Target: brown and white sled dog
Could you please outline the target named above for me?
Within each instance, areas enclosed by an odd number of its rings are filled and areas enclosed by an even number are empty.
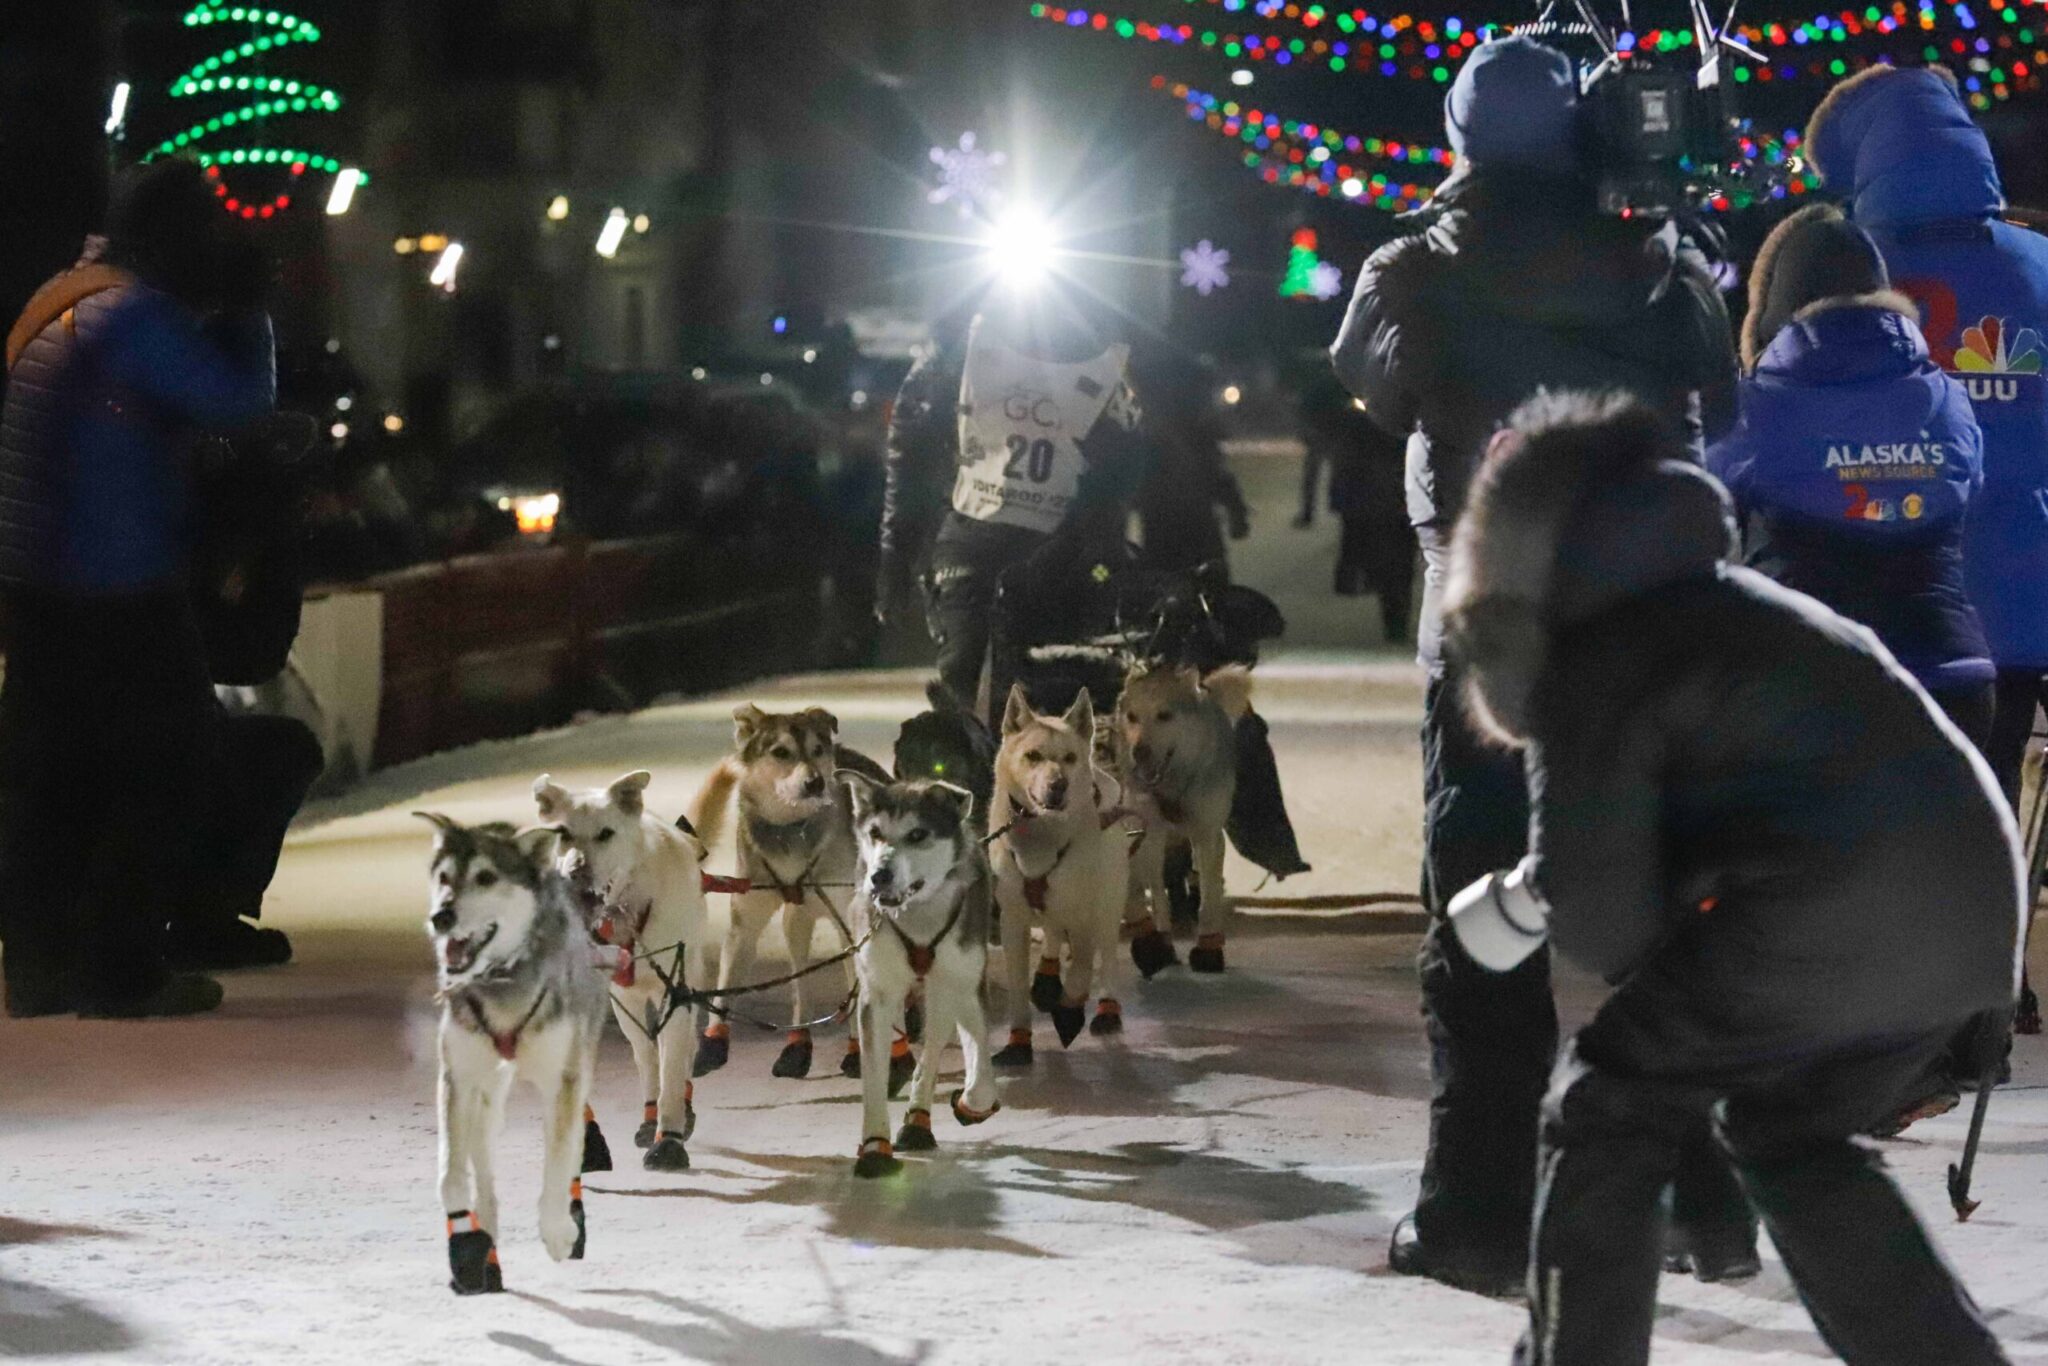
[[[1249,671],[1233,664],[1201,676],[1193,668],[1153,665],[1139,667],[1127,676],[1118,703],[1116,747],[1124,776],[1126,803],[1143,822],[1147,834],[1132,854],[1127,916],[1136,926],[1130,955],[1147,977],[1175,961],[1164,872],[1168,850],[1182,841],[1190,846],[1200,891],[1199,939],[1188,960],[1196,972],[1223,972],[1225,928],[1229,906],[1224,883],[1225,830],[1236,789],[1235,724],[1249,711],[1251,683]]]
[[[946,1040],[956,1030],[965,1062],[965,1086],[951,1094],[951,1111],[962,1125],[980,1124],[1000,1109],[987,1065],[986,1024],[981,998],[992,909],[990,866],[973,831],[971,792],[942,782],[909,781],[881,784],[858,772],[844,772],[860,854],[859,884],[852,903],[860,1000],[857,1018],[865,1052],[874,1057],[903,1018],[908,999],[920,992],[925,1002],[926,1046],[910,1083],[910,1105],[893,1147],[888,1136],[888,1082],[881,1067],[863,1073],[863,1133],[855,1168],[857,1176],[876,1177],[898,1169],[897,1151],[928,1151],[936,1147],[931,1122],[933,1096]]]
[[[1033,1006],[1050,1014],[1063,1047],[1079,1034],[1097,972],[1115,971],[1120,920],[1127,887],[1127,834],[1114,817],[1114,783],[1094,765],[1095,724],[1091,699],[1084,689],[1066,715],[1051,718],[1034,712],[1021,686],[1014,687],[1006,705],[990,823],[1000,834],[990,850],[1012,1014],[1010,1038],[993,1060],[1001,1066],[1028,1066],[1032,1060],[1031,1026]],[[1091,1027],[1097,1035],[1121,1030],[1121,1005],[1113,992],[1105,991]],[[1029,968],[1030,932],[1035,926],[1043,935],[1043,956],[1034,975]],[[1062,949],[1071,953],[1062,971]]]
[[[683,1171],[690,1166],[685,1144],[695,1128],[692,1075],[697,1043],[694,1010],[670,1005],[669,982],[701,988],[708,981],[709,918],[702,886],[700,846],[694,838],[647,811],[643,797],[652,775],[636,770],[605,788],[568,791],[544,774],[532,786],[540,819],[562,833],[562,869],[587,876],[601,909],[600,935],[615,949],[609,991],[613,1012],[633,1051],[645,1105],[635,1143],[644,1149],[643,1166],[652,1171]]]
[[[491,1146],[514,1077],[533,1083],[545,1099],[545,1155],[539,1213],[540,1236],[552,1259],[581,1258],[585,1242],[581,1186],[587,1102],[604,1015],[603,976],[596,970],[581,909],[565,878],[550,864],[556,832],[546,829],[517,832],[509,825],[462,826],[444,816],[421,813],[436,827],[428,931],[435,950],[441,1012],[438,1035],[439,1187],[449,1241],[451,1288],[461,1295],[503,1290],[495,1238],[499,1225]]]
[[[770,714],[751,704],[735,709],[735,752],[714,769],[688,809],[688,819],[708,847],[717,843],[737,794],[737,873],[751,888],[734,895],[717,978],[719,991],[750,980],[751,961],[760,936],[779,909],[783,916],[792,972],[801,973],[792,983],[791,1028],[772,1070],[777,1077],[802,1078],[811,1070],[813,1022],[842,1001],[855,984],[851,962],[839,969],[804,973],[819,958],[851,946],[833,941],[818,955],[813,944],[821,919],[835,927],[830,941],[843,936],[858,863],[849,796],[833,775],[844,766],[885,782],[888,776],[870,760],[837,745],[837,718],[819,707],[788,714]],[[704,1032],[702,1072],[714,1070],[728,1059],[729,1029],[716,1019]],[[860,1076],[859,1035],[851,1030],[841,1072]],[[910,1065],[906,1041],[891,1056],[901,1086]]]

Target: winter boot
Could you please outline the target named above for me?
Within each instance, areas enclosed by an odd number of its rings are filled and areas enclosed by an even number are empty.
[[[585,1173],[612,1171],[613,1163],[607,1142],[598,1124],[592,1107],[587,1104],[584,1108],[584,1145],[581,1171]]]
[[[1180,960],[1171,940],[1165,933],[1156,928],[1149,928],[1131,938],[1129,949],[1131,960],[1145,979],[1150,979],[1165,968],[1178,965]]]
[[[1028,1029],[1011,1029],[1007,1045],[993,1054],[991,1061],[996,1067],[1020,1069],[1031,1067],[1034,1060],[1031,1034]]]
[[[854,1169],[856,1177],[870,1179],[897,1173],[901,1170],[902,1163],[894,1154],[892,1146],[886,1138],[867,1138],[860,1145]]]
[[[1099,1037],[1120,1034],[1124,1028],[1119,1002],[1113,998],[1102,998],[1098,1003],[1096,1011],[1089,1025],[1090,1033]]]
[[[498,1257],[491,1235],[482,1229],[471,1212],[464,1210],[448,1214],[446,1224],[451,1272],[450,1287],[458,1296],[502,1292],[504,1288]],[[460,1232],[456,1227],[457,1221],[467,1219],[470,1227]]]
[[[892,1042],[888,1068],[887,1094],[892,1099],[898,1098],[915,1073],[916,1061],[907,1038],[899,1033]]]
[[[1224,947],[1224,936],[1220,934],[1205,934],[1200,936],[1195,947],[1191,950],[1188,959],[1189,967],[1196,973],[1219,974],[1225,971]]]
[[[773,1066],[771,1074],[778,1078],[799,1079],[807,1076],[811,1066],[813,1047],[809,1029],[796,1029],[789,1032],[786,1044]]]
[[[690,1165],[683,1134],[672,1131],[661,1131],[643,1157],[643,1168],[654,1171],[679,1172],[688,1170]]]
[[[1063,1048],[1068,1047],[1083,1029],[1085,1022],[1084,1003],[1061,1000],[1050,1012],[1053,1024]]]
[[[937,1145],[931,1129],[931,1116],[928,1110],[912,1108],[907,1113],[895,1141],[895,1149],[905,1152],[935,1151]]]
[[[1042,1012],[1053,1012],[1061,1002],[1063,992],[1062,982],[1059,973],[1060,964],[1056,958],[1044,958],[1039,965],[1030,986],[1030,998],[1034,1006]]]
[[[699,1078],[726,1065],[729,1058],[729,1045],[730,1027],[722,1020],[708,1026],[702,1033],[693,1069],[693,1075]]]

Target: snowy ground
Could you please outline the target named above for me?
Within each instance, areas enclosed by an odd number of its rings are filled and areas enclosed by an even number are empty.
[[[1384,1239],[1411,1195],[1423,1130],[1426,1059],[1415,1011],[1412,923],[1400,916],[1246,919],[1224,980],[1170,974],[1134,993],[1127,1039],[1109,1046],[1086,1037],[1004,1088],[1005,1113],[972,1132],[940,1119],[941,1153],[885,1183],[856,1183],[849,1172],[859,1122],[853,1082],[771,1080],[772,1036],[740,1035],[731,1067],[702,1083],[692,1172],[669,1177],[641,1172],[628,1144],[640,1101],[623,1041],[608,1040],[597,1099],[623,1170],[590,1180],[590,1259],[553,1265],[534,1233],[538,1107],[522,1095],[500,1142],[507,1296],[459,1300],[449,1295],[433,1169],[430,965],[421,933],[426,835],[409,810],[519,818],[533,773],[597,782],[642,763],[656,770],[655,806],[675,810],[724,746],[731,698],[670,707],[422,763],[312,811],[291,844],[269,911],[300,947],[293,967],[231,976],[225,1009],[199,1021],[140,1024],[0,1021],[0,1355],[157,1363],[589,1363],[1190,1362],[1501,1363],[1518,1329],[1520,1311],[1386,1273]],[[1403,890],[1414,884],[1414,679],[1399,663],[1317,654],[1261,668],[1263,699],[1313,872],[1285,891]],[[1889,1146],[1897,1170],[2020,1361],[2048,1361],[2048,1282],[2038,1254],[2048,1227],[2048,1044],[2021,1040],[2018,1085],[1994,1105],[1978,1187],[1987,1205],[1967,1227],[1947,1216],[1941,1173],[1961,1145],[1960,1115]],[[1774,1260],[1755,1284],[1723,1290],[1667,1279],[1656,1360],[1701,1365],[1826,1359]],[[916,694],[908,674],[786,681],[752,692],[766,704],[803,698],[838,710],[854,743],[880,753]],[[1282,538],[1279,553],[1307,574],[1322,537]],[[1582,1013],[1595,993],[1574,982],[1567,1003]]]

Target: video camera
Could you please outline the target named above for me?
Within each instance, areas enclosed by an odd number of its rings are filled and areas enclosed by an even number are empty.
[[[1714,177],[1735,155],[1720,79],[1723,50],[1762,60],[1732,33],[1735,4],[1717,25],[1701,0],[1687,0],[1692,48],[1650,51],[1621,39],[1635,24],[1629,0],[1620,0],[1616,16],[1603,15],[1596,0],[1569,0],[1571,17],[1558,17],[1563,0],[1546,0],[1536,22],[1516,30],[1556,46],[1579,61],[1582,116],[1600,206],[1606,213],[1668,216],[1686,214],[1712,195]]]

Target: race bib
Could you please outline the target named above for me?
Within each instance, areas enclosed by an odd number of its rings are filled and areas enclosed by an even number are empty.
[[[1127,428],[1138,420],[1124,377],[1128,349],[1120,344],[1085,362],[1045,362],[982,339],[977,325],[963,374],[960,409],[960,457],[952,501],[955,511],[973,520],[1026,527],[1047,535],[1059,529],[1068,515],[1087,465],[1079,443],[1108,414]]]

